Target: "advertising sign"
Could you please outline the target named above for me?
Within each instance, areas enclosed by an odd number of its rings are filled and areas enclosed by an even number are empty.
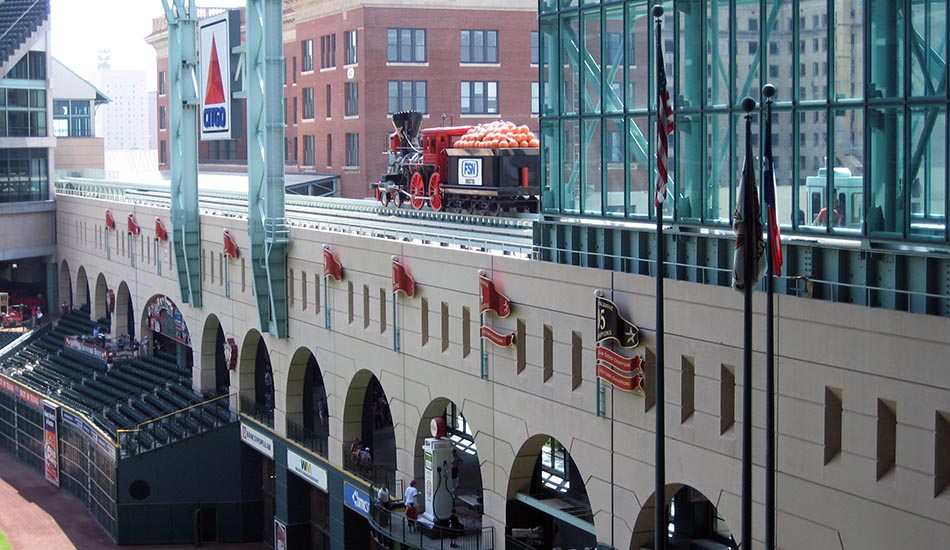
[[[271,438],[252,428],[242,423],[241,426],[241,439],[242,441],[269,458],[273,459],[274,455],[273,450],[273,442]]]
[[[44,467],[46,480],[58,488],[60,485],[60,471],[58,441],[58,414],[59,408],[56,404],[43,400],[43,407],[44,439]]]
[[[200,140],[225,140],[236,138],[232,131],[236,127],[232,122],[232,96],[231,92],[232,46],[239,44],[239,16],[237,10],[228,10],[223,13],[201,21],[199,25],[200,77],[201,100],[199,116]]]
[[[367,493],[353,486],[344,481],[344,504],[367,518],[370,518],[370,498]]]
[[[328,492],[327,470],[317,465],[312,462],[288,449],[287,452],[287,464],[290,471],[324,492]]]
[[[275,535],[274,550],[287,550],[287,527],[279,520],[275,518],[275,527],[274,531]]]
[[[461,185],[482,186],[482,159],[468,158],[459,160],[458,167],[458,183]]]

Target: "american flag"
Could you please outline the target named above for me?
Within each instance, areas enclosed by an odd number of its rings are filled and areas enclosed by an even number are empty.
[[[768,239],[772,254],[772,274],[781,276],[783,261],[780,232],[777,218],[775,184],[771,136],[771,112],[765,121],[765,137],[763,161],[763,188],[764,199],[768,209]]]
[[[657,131],[658,135],[658,141],[656,154],[657,158],[657,170],[658,174],[656,186],[655,206],[660,207],[666,198],[667,194],[668,174],[667,166],[668,144],[668,135],[674,131],[675,127],[672,108],[670,104],[670,96],[667,86],[667,80],[661,42],[660,32],[656,32],[657,69],[658,111]]]
[[[762,236],[761,210],[755,178],[755,165],[750,133],[747,125],[745,159],[737,195],[737,204],[735,209],[733,226],[736,233],[736,242],[734,254],[733,287],[739,291],[745,290],[746,285],[755,285],[765,270],[764,252],[766,244]],[[753,259],[753,265],[747,265],[745,257],[745,246],[754,246]],[[751,216],[752,230],[750,235],[746,222]]]

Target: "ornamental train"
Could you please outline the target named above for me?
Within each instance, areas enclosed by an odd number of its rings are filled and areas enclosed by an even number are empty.
[[[434,210],[498,215],[501,211],[537,212],[539,201],[539,144],[527,127],[499,121],[479,126],[458,126],[421,129],[422,114],[415,111],[394,113],[392,119],[395,130],[391,136],[388,169],[378,182],[373,183],[376,199],[386,206],[392,204],[399,208],[407,202],[415,209],[421,209],[427,205]]]

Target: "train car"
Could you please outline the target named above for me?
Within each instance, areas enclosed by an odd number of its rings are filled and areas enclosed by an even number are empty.
[[[462,138],[474,131],[472,126],[459,126],[421,129],[422,114],[414,111],[395,113],[392,118],[395,130],[390,139],[389,162],[387,171],[374,186],[376,198],[385,206],[392,204],[400,208],[407,202],[415,209],[422,209],[427,205],[435,211],[445,210],[496,215],[502,211],[538,211],[539,191],[539,148],[535,147],[476,148],[458,146],[469,144]]]

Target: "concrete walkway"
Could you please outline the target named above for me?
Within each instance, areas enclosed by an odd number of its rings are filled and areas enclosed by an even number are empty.
[[[0,452],[0,526],[14,550],[117,550],[121,548],[134,548],[138,550],[164,550],[194,548],[189,545],[150,546],[121,547],[113,543],[106,533],[75,498],[51,485],[39,474],[29,469],[6,452]],[[271,549],[268,545],[260,543],[226,545],[206,544],[202,547],[216,550],[260,550]]]

